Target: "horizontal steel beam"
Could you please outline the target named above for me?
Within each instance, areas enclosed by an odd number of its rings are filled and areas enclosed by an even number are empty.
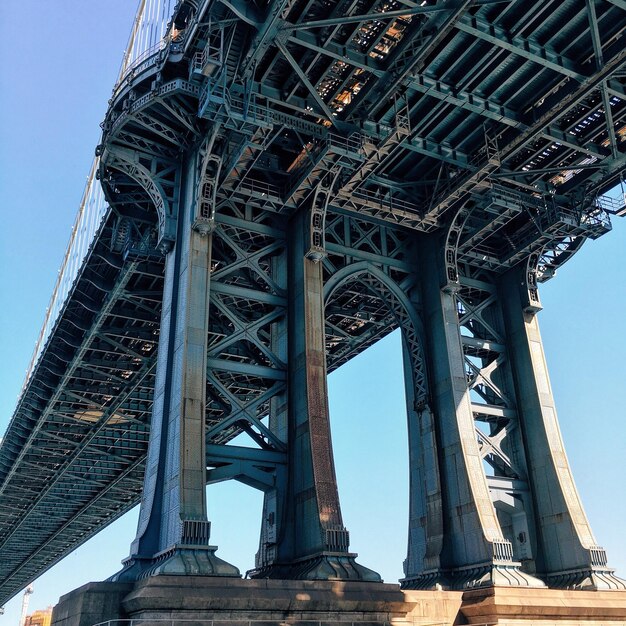
[[[286,371],[261,365],[241,362],[239,361],[214,358],[207,358],[207,364],[208,370],[215,370],[235,373],[238,374],[248,375],[253,377],[264,378],[271,380],[278,380],[282,381],[286,380]]]
[[[476,16],[465,16],[454,25],[457,29],[534,63],[573,79],[582,82],[587,76],[577,64],[552,50],[537,43],[519,36],[512,35],[503,28],[487,22]]]

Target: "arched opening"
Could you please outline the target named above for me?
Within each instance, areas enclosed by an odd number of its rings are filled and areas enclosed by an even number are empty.
[[[406,409],[400,329],[396,329],[331,374],[328,381],[332,437],[338,485],[344,521],[350,533],[351,550],[359,554],[358,562],[379,572],[384,581],[394,583],[403,577],[402,563],[406,557],[409,513],[409,468],[407,442]]]

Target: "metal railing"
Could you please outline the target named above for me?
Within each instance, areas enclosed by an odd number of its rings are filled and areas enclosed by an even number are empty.
[[[117,80],[113,89],[114,96],[128,77],[138,70],[142,64],[165,48],[170,41],[166,31],[174,10],[175,0],[139,0],[136,15],[126,48],[124,52]],[[180,38],[180,33],[176,33],[173,42]]]
[[[421,217],[418,206],[395,196],[388,194],[381,194],[366,188],[359,188],[351,194],[351,199],[357,203],[360,201],[361,203],[371,207],[394,212],[399,215],[404,215],[419,220]]]
[[[329,132],[325,139],[329,150],[334,149],[338,151],[354,155],[359,155],[364,159],[363,148],[366,141],[365,136],[355,132],[348,136],[344,136],[333,132]]]
[[[242,179],[239,187],[257,195],[266,196],[279,199],[282,199],[285,189],[277,185],[249,177]]]
[[[617,215],[622,215],[626,213],[626,194],[622,193],[619,197],[612,197],[608,195],[602,195],[597,198],[597,206],[604,211],[610,214]],[[617,188],[613,191],[616,191],[620,188]]]
[[[128,78],[147,69],[152,65],[156,63],[156,55],[160,53],[166,47],[167,43],[164,39],[146,50],[137,58],[131,63],[125,67],[123,72],[119,76],[113,89],[113,97],[116,96]],[[145,64],[145,68],[141,66]]]

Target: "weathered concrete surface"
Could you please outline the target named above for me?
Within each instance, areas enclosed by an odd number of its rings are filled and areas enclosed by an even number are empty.
[[[394,618],[402,618],[413,608],[397,585],[390,584],[335,581],[288,581],[268,579],[240,580],[221,580],[217,578],[197,577],[185,577],[183,590],[180,577],[159,576],[139,582],[123,602],[124,611],[134,618],[154,619],[161,618],[176,620],[189,619],[205,619],[267,622],[267,626],[284,623],[315,622],[337,623],[344,622],[387,624]]]
[[[457,620],[460,614],[463,592],[456,591],[403,590],[407,606],[411,607],[404,619],[396,619],[392,621],[393,626],[401,626],[405,624],[413,626],[422,625],[450,626],[457,623],[463,624]]]
[[[464,592],[461,612],[469,624],[487,624],[501,626],[518,626],[530,624],[540,626],[623,626],[626,622],[626,591],[575,591],[548,589],[537,589],[529,590],[511,587],[494,587]]]
[[[62,596],[53,611],[52,622],[56,626],[91,626],[105,620],[126,618],[127,616],[123,611],[122,600],[133,589],[133,583],[91,582],[69,593]]]
[[[466,591],[401,591],[398,585],[347,581],[288,581],[269,579],[248,580],[193,576],[155,576],[136,583],[90,583],[62,597],[54,610],[52,626],[90,626],[107,620],[128,619],[138,620],[137,626],[243,626],[329,626],[333,624],[360,624],[368,626],[458,626],[464,624],[499,626],[621,626],[626,625],[626,592],[571,591],[509,587],[495,587]]]

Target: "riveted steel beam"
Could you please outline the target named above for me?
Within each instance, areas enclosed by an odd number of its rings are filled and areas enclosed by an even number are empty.
[[[619,153],[615,131],[615,127],[611,110],[611,105],[606,82],[604,80],[600,87],[603,105],[606,126],[611,152],[614,159],[618,158]],[[604,63],[602,44],[599,31],[595,5],[595,0],[586,0],[588,12],[595,59],[597,68],[601,68]]]
[[[574,62],[546,47],[542,47],[537,43],[519,36],[515,36],[505,30],[505,29],[489,23],[476,16],[466,16],[455,23],[455,28],[514,54],[541,66],[580,82],[586,78],[585,72]]]
[[[522,130],[526,128],[526,125],[515,111],[501,104],[465,90],[455,88],[442,81],[430,77],[423,74],[418,74],[407,79],[406,83],[409,88],[449,104],[454,107],[459,107],[463,109],[514,128]]]
[[[407,7],[402,9],[376,12],[375,13],[350,15],[328,19],[309,21],[295,24],[287,23],[281,28],[291,30],[308,29],[350,24],[359,24],[365,22],[408,17],[415,15],[452,11],[468,4],[464,1],[456,1],[442,6],[438,5]],[[499,3],[509,1],[507,0],[474,0],[472,4],[478,5]]]
[[[609,60],[581,83],[573,87],[567,86],[557,92],[545,98],[545,102],[539,108],[537,120],[509,143],[501,147],[501,155],[503,160],[509,158],[519,150],[521,146],[542,132],[543,129],[549,126],[573,108],[582,100],[595,90],[626,63],[626,50],[622,47],[612,45]]]
[[[369,72],[376,76],[383,76],[384,70],[380,63],[368,55],[361,53],[354,49],[331,42],[325,42],[324,45],[320,45],[315,37],[303,31],[298,31],[288,37],[288,41],[300,45],[305,48],[312,50],[320,54],[351,65],[355,67]]]
[[[260,29],[263,23],[263,16],[256,6],[245,0],[219,0],[223,5],[227,7],[240,19],[244,22],[258,29]]]
[[[333,113],[304,72],[284,44],[277,40],[276,44],[285,58],[288,62],[321,110],[323,114],[332,124],[337,125],[338,123]]]

